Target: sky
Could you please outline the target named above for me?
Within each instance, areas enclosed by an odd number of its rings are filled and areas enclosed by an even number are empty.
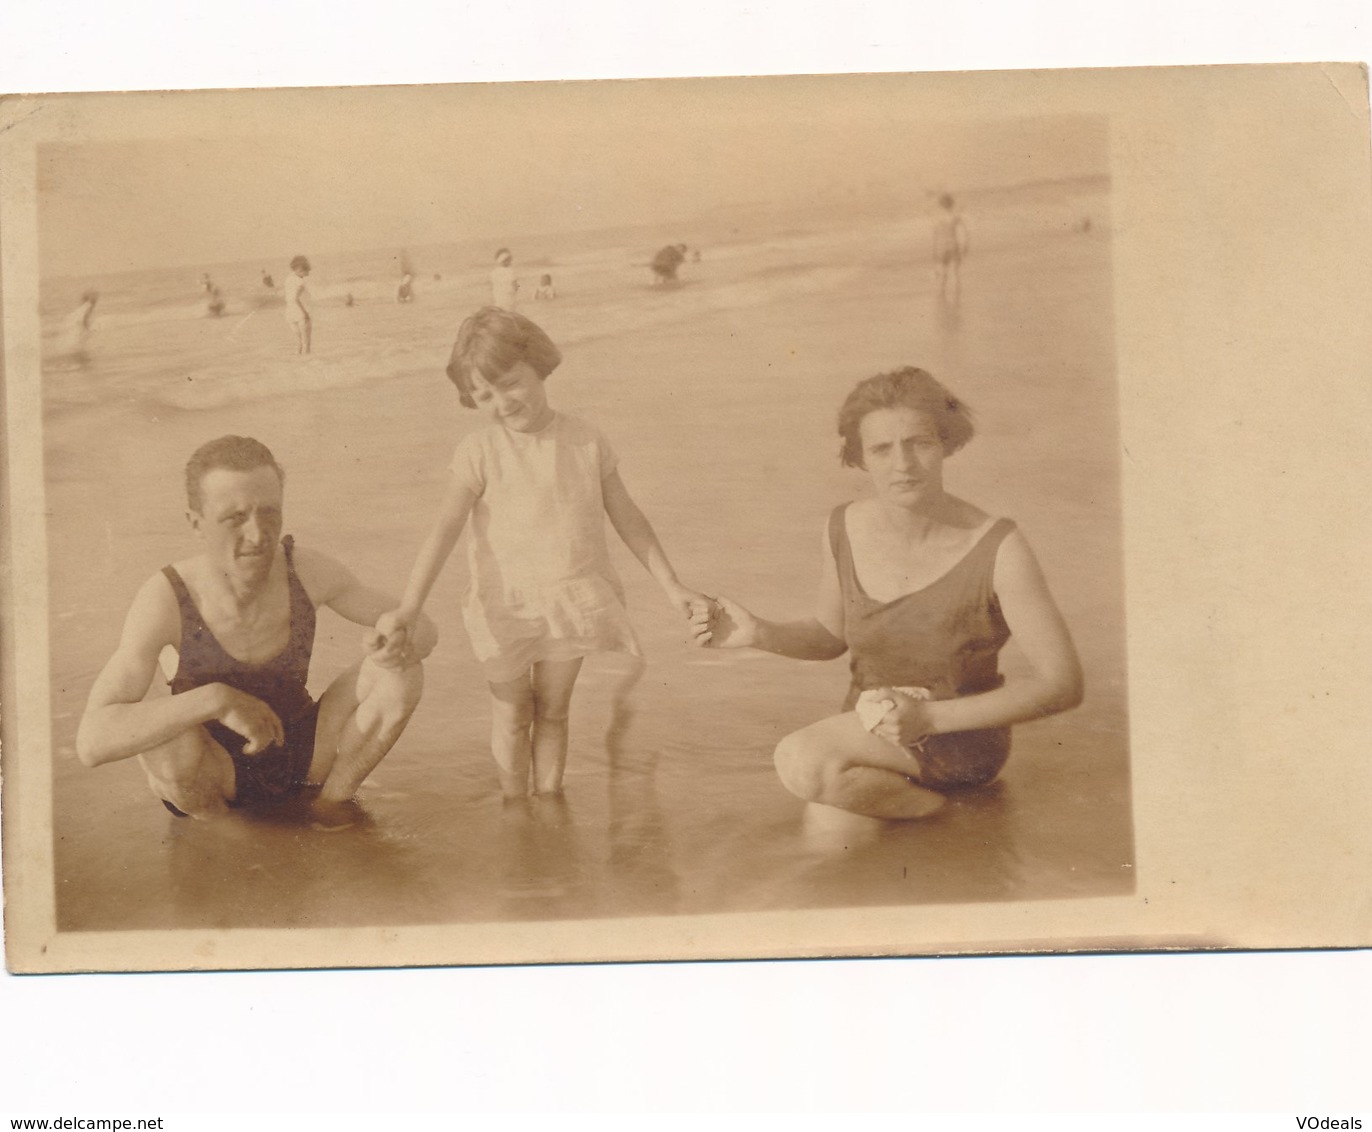
[[[439,98],[420,89],[349,93],[344,100],[277,91],[276,113],[262,95],[245,96],[254,113],[237,115],[232,95],[206,106],[192,95],[184,105],[200,136],[125,137],[46,145],[39,153],[40,244],[44,274],[79,275],[121,270],[403,246],[679,220],[745,206],[790,211],[903,204],[922,208],[928,191],[1108,172],[1104,124],[1093,118],[928,121],[899,99],[841,98],[842,86],[819,87],[811,80],[798,88],[674,83],[530,84],[445,89]]]

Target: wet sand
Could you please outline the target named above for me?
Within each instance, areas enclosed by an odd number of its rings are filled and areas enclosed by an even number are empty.
[[[230,431],[260,436],[287,466],[286,527],[302,543],[335,553],[366,580],[399,591],[438,499],[452,445],[477,419],[461,409],[441,370],[461,310],[432,303],[320,312],[315,361],[296,363],[278,312],[243,323],[272,362],[242,376],[255,395],[239,401],[93,389],[87,403],[49,403],[46,420],[51,591],[57,909],[62,930],[198,927],[400,925],[1061,898],[1118,894],[1132,890],[1118,448],[1108,233],[1099,225],[1091,234],[1043,233],[981,249],[968,266],[957,316],[939,309],[916,227],[913,254],[871,257],[860,233],[851,237],[852,272],[736,310],[691,306],[689,286],[676,293],[682,307],[628,331],[577,340],[548,386],[552,405],[595,422],[619,449],[622,475],[689,585],[730,594],[769,618],[805,615],[814,596],[821,531],[830,508],[867,490],[862,474],[839,467],[833,413],[855,380],[900,364],[925,365],[978,411],[979,436],[945,467],[949,490],[1019,522],[1037,551],[1078,643],[1089,682],[1086,704],[1071,714],[1016,728],[1013,757],[997,785],[956,797],[936,818],[886,825],[802,805],[778,784],[770,754],[780,736],[838,708],[846,687],[846,660],[810,665],[754,653],[693,651],[648,577],[619,543],[612,546],[648,660],[641,673],[626,657],[589,659],[574,698],[566,799],[503,806],[487,747],[487,695],[457,614],[463,570],[456,554],[429,604],[445,638],[428,666],[426,695],[405,735],[360,793],[366,820],[344,833],[316,833],[291,809],[211,825],[172,818],[148,792],[136,761],[85,770],[71,751],[79,712],[137,586],[163,564],[192,552],[179,479],[185,458],[201,441]],[[310,680],[315,695],[358,653],[361,630],[323,613]],[[560,342],[574,336],[577,308],[562,302],[525,308]],[[330,371],[357,365],[379,339],[389,344],[386,364],[331,384]],[[214,331],[197,324],[181,340],[190,381]],[[1021,663],[1011,642],[1002,666]]]

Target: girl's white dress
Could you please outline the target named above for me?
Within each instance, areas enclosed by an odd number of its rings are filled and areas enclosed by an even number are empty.
[[[602,480],[617,468],[617,456],[596,428],[577,418],[555,413],[550,423],[537,433],[519,433],[494,424],[468,435],[457,446],[450,469],[479,498],[471,513],[467,548],[469,579],[463,606],[464,621],[475,653],[492,683],[518,679],[537,660],[569,660],[597,650],[642,654],[625,609],[623,587],[610,561],[606,540]]]

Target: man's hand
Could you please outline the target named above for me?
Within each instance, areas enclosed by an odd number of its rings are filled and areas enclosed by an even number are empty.
[[[216,716],[219,722],[247,740],[242,753],[249,755],[259,754],[269,747],[284,743],[284,731],[279,717],[265,702],[245,692],[224,684],[220,684],[223,706]]]

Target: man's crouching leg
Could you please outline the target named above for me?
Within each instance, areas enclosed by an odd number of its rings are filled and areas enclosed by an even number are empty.
[[[423,693],[423,669],[418,663],[402,668],[381,667],[368,657],[336,678],[321,698],[314,755],[309,774],[309,782],[320,785],[319,802],[325,805],[344,803],[353,797],[360,785],[399,739]]]
[[[202,819],[224,816],[228,811],[228,801],[235,796],[235,771],[229,755],[202,727],[197,726],[138,756],[151,788],[163,802],[186,816]]]

